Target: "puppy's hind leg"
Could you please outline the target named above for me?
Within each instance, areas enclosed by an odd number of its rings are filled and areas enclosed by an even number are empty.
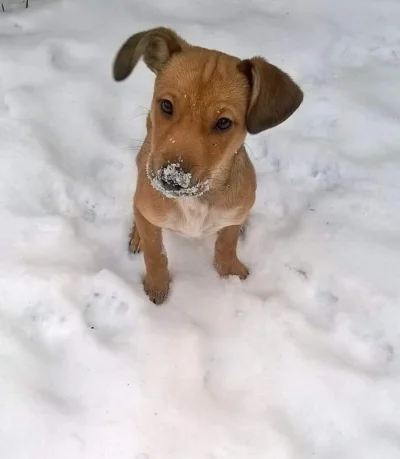
[[[132,253],[137,254],[141,252],[141,239],[137,228],[135,223],[133,223],[132,229],[130,234],[129,243],[129,252]]]
[[[240,236],[239,234],[240,239],[244,240],[246,237],[247,227],[248,225],[247,220],[241,225],[240,232]]]

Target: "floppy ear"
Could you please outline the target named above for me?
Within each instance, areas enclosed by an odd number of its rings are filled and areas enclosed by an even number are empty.
[[[113,67],[113,76],[116,81],[121,81],[127,78],[131,73],[142,56],[144,61],[150,70],[157,74],[164,66],[174,53],[181,52],[183,48],[190,46],[173,31],[167,28],[161,27],[146,31],[140,32],[130,37],[122,46],[116,56]]]
[[[238,69],[247,76],[251,90],[247,118],[247,129],[249,133],[255,134],[278,125],[290,117],[299,107],[303,99],[303,92],[293,80],[285,73],[261,57],[255,57],[249,60],[243,60],[238,65]]]

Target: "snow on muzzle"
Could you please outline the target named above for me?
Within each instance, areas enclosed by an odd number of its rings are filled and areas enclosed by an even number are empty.
[[[153,187],[167,197],[172,198],[177,198],[187,196],[199,196],[209,190],[210,186],[208,180],[204,181],[198,181],[193,184],[193,177],[191,172],[186,172],[179,163],[170,163],[160,168],[156,173],[152,172],[147,166],[147,175]]]

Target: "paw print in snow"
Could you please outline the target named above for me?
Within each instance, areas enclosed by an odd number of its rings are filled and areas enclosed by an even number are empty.
[[[89,298],[86,304],[84,312],[84,319],[90,329],[102,332],[108,335],[115,335],[127,328],[130,324],[130,308],[127,302],[120,298],[116,292],[94,292]]]
[[[94,222],[96,220],[97,214],[96,210],[97,206],[97,204],[95,203],[90,203],[89,200],[87,200],[85,201],[86,207],[83,213],[83,217],[86,221],[90,222]]]

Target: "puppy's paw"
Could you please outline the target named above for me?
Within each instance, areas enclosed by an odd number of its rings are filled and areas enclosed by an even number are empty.
[[[161,278],[149,278],[146,274],[143,284],[144,289],[151,302],[157,305],[162,304],[167,298],[169,293],[169,289],[170,281],[169,276],[164,276]]]
[[[238,276],[241,280],[245,280],[249,274],[249,270],[240,260],[236,259],[229,262],[225,262],[215,261],[215,268],[219,275],[224,278],[230,276]]]
[[[129,252],[132,253],[136,254],[140,253],[141,249],[141,241],[139,233],[135,224],[134,223],[132,230],[130,234],[129,245]]]

